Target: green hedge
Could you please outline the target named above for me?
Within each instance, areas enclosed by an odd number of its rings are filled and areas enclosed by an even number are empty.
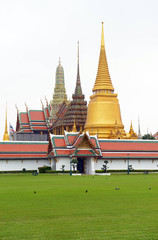
[[[40,173],[44,173],[48,170],[51,170],[51,167],[49,166],[43,166],[45,167],[40,167],[38,168],[39,172]]]
[[[106,173],[102,170],[95,170],[95,173]]]
[[[45,173],[51,173],[56,174],[61,173],[66,174],[66,173],[70,174],[70,170],[60,171],[62,170],[46,170]],[[73,172],[72,170],[72,173],[79,173],[79,171],[75,171]]]

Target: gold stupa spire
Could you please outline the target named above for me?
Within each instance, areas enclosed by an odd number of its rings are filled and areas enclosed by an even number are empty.
[[[111,80],[108,67],[106,55],[105,49],[104,36],[103,21],[102,23],[102,27],[101,42],[100,57],[99,59],[98,70],[97,74],[96,79],[93,90],[94,94],[96,91],[97,90],[111,90],[113,93],[114,89]],[[108,91],[107,92],[108,94]]]
[[[90,96],[90,101],[88,107],[87,116],[87,120],[84,129],[86,130],[84,131],[89,131],[89,134],[93,135],[97,134],[99,139],[100,138],[108,138],[110,139],[115,138],[113,139],[120,138],[126,138],[126,133],[123,126],[121,116],[120,108],[118,99],[113,87],[110,76],[108,66],[105,49],[103,24],[102,22],[102,26],[101,45],[100,54],[96,79],[93,89],[93,94],[94,95]]]
[[[73,124],[72,132],[77,132],[75,120],[75,117],[74,120],[74,126]]]
[[[136,133],[134,132],[132,122],[131,120],[131,126],[130,127],[129,134],[127,134],[127,138],[132,139],[137,139],[138,137]]]
[[[131,124],[129,132],[131,134],[135,133],[134,132],[132,122],[131,120]]]
[[[3,137],[3,141],[7,141],[10,140],[9,137],[7,126],[7,103],[6,106],[6,112],[5,125],[5,131]]]

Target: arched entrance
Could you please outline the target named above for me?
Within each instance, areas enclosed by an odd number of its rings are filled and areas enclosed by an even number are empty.
[[[78,162],[77,166],[77,170],[81,173],[85,173],[85,159],[83,158],[77,158]]]
[[[92,158],[88,157],[85,157],[81,158],[77,158],[78,162],[77,166],[77,170],[82,174],[93,174],[94,170],[94,160],[93,162]]]

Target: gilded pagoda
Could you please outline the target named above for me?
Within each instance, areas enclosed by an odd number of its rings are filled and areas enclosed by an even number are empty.
[[[98,66],[98,70],[95,83],[93,89],[93,94],[90,98],[90,101],[88,106],[87,119],[85,126],[85,131],[90,131],[88,132],[92,135],[98,134],[98,138],[111,139],[123,139],[132,138],[132,136],[136,138],[132,131],[127,135],[124,129],[124,126],[122,122],[119,101],[113,87],[109,72],[105,48],[104,38],[103,23],[102,24],[101,45],[99,62]]]

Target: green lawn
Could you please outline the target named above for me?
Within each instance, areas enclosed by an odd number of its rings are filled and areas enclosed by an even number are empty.
[[[122,175],[100,176],[69,176],[45,174],[36,176],[29,174],[6,174],[0,176],[0,240],[29,239],[39,239],[43,240],[56,239],[87,239],[91,240],[104,239],[130,239],[134,240],[139,239],[147,240],[158,239],[158,175],[154,174],[143,175]],[[121,190],[114,190],[117,186]],[[89,192],[85,193],[86,189]]]

